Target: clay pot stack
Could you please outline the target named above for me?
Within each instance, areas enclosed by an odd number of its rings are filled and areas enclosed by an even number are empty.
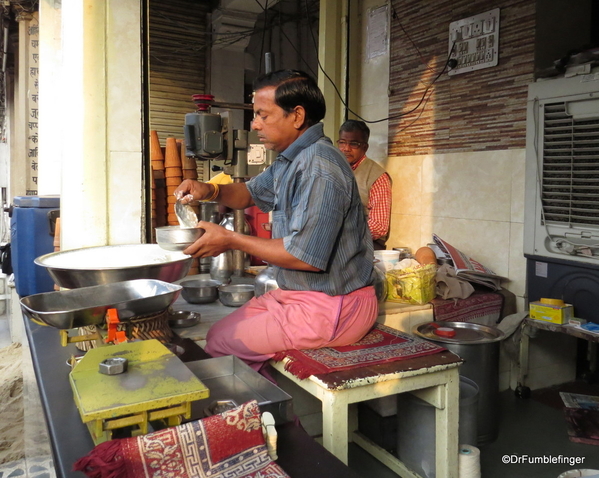
[[[195,159],[185,157],[185,142],[172,137],[167,137],[165,149],[161,148],[157,132],[151,130],[150,147],[152,167],[152,242],[155,242],[155,227],[170,225],[180,225],[174,210],[175,200],[174,192],[184,179],[197,179],[198,175]],[[193,259],[188,275],[199,274],[199,259]]]
[[[164,154],[161,148],[158,135],[156,131],[151,131],[150,138],[150,149],[152,177],[151,176],[152,186],[152,237],[154,238],[155,231],[154,228],[167,225],[166,189]]]
[[[181,183],[183,179],[182,167],[180,155],[180,149],[175,138],[170,136],[166,141],[165,156],[165,170],[166,182],[167,204],[167,223],[170,225],[178,225],[179,223],[174,210],[174,205],[176,201],[174,196],[174,192]]]

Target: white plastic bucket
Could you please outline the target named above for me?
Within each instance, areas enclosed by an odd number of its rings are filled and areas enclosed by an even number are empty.
[[[397,411],[398,424],[397,441],[397,451],[399,459],[411,469],[419,474],[424,478],[436,478],[436,466],[435,439],[436,435],[435,414],[435,407],[408,393],[398,394]],[[466,377],[460,376],[459,421],[459,444],[477,446],[477,408],[479,393],[479,388],[474,381]]]
[[[390,250],[378,250],[374,252],[374,258],[380,261],[383,266],[381,269],[384,269],[384,271],[393,270],[395,266],[399,261],[400,251]]]

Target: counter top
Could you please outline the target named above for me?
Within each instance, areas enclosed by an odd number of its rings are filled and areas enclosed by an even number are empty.
[[[59,330],[51,327],[38,325],[24,317],[24,327],[28,340],[42,405],[46,418],[57,477],[82,477],[82,473],[71,471],[73,463],[93,449],[94,444],[86,425],[82,421],[74,401],[69,381],[70,368],[66,361],[73,355],[81,353],[74,344],[68,344],[65,348],[60,345]],[[351,470],[306,434],[304,430],[291,424],[278,427],[280,452],[278,462],[292,478],[360,478],[357,474]],[[231,312],[232,308],[223,306],[219,302],[198,307],[203,319],[197,327],[187,329],[188,335],[201,335],[209,328],[210,324]],[[189,306],[196,310],[197,306],[193,306],[180,299],[175,308],[183,311]],[[179,336],[184,329],[176,329]]]

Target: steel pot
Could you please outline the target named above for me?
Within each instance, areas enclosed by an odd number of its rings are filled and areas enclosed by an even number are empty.
[[[211,258],[210,267],[210,275],[211,279],[224,283],[228,283],[234,271],[233,264],[233,250],[228,250],[216,256]]]
[[[231,307],[239,307],[249,301],[254,295],[254,286],[250,284],[231,284],[229,285],[223,285],[219,287],[219,300],[223,305]]]
[[[275,276],[275,268],[271,265],[267,265],[267,267],[256,276],[255,281],[255,296],[258,297],[271,290],[275,290],[279,288]]]
[[[416,335],[439,344],[464,359],[464,363],[460,367],[460,374],[474,381],[479,386],[479,395],[477,415],[478,429],[478,445],[484,445],[494,441],[498,437],[499,414],[499,364],[500,342],[506,335],[498,328],[479,324],[462,322],[443,322],[431,322],[415,326],[412,331]],[[453,329],[455,335],[450,337],[438,335],[436,331],[438,327]]]
[[[200,202],[199,207],[200,210],[199,215],[200,220],[217,224],[221,221],[221,215],[219,211],[219,206],[218,202]],[[211,257],[205,257],[199,259],[199,273],[206,273],[210,271],[211,261]]]

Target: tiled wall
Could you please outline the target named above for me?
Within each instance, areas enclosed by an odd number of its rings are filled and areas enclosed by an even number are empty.
[[[527,85],[533,80],[535,37],[535,0],[472,1],[466,0],[421,2],[417,0],[392,3],[390,53],[390,91],[389,155],[396,156],[462,151],[504,150],[525,147],[525,116]],[[495,8],[500,8],[499,45],[499,62],[497,66],[451,76],[442,71],[447,59],[449,48],[449,26],[451,22],[486,12]]]
[[[524,154],[527,86],[533,80],[534,60],[534,26],[535,4],[534,0],[493,2],[468,0],[421,2],[392,2],[390,65],[390,116],[414,108],[428,85],[439,75],[447,57],[449,23],[500,7],[499,66],[451,76],[442,73],[425,97],[426,105],[412,114],[390,120],[389,130],[389,155],[385,165],[394,180],[390,245],[408,246],[414,249],[431,242],[431,235],[435,233],[468,255],[510,280],[503,285],[517,295],[519,310],[524,306],[525,280],[525,262],[522,249],[524,185]]]
[[[431,238],[434,233],[500,275],[511,279],[503,285],[518,297],[518,308],[522,311],[525,288],[525,261],[522,248],[524,185],[524,149],[498,151],[393,157],[388,160],[387,169],[394,179],[390,244],[394,246],[409,246],[414,250],[431,242]]]

